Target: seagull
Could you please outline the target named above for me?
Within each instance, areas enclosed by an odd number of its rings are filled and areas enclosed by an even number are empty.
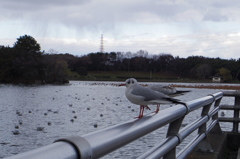
[[[175,99],[171,97],[160,92],[158,92],[146,87],[144,87],[138,84],[137,80],[133,78],[130,78],[126,80],[124,85],[126,86],[125,94],[127,98],[131,103],[135,104],[140,105],[140,112],[138,117],[134,117],[137,118],[142,118],[143,116],[144,108],[149,108],[148,105],[170,104],[175,103],[175,104],[179,103],[184,104],[177,99]],[[159,110],[159,108],[158,107],[157,110],[155,112],[156,114]]]
[[[157,92],[159,92],[169,96],[172,97],[183,95],[188,92],[191,92],[188,90],[185,91],[181,90],[177,90],[176,88],[169,85],[151,85],[146,88],[149,88]],[[157,110],[155,112],[157,113],[160,109],[160,104],[157,104]]]

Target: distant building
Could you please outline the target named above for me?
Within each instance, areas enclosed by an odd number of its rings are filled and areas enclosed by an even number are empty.
[[[222,78],[219,76],[215,76],[213,77],[212,78],[212,82],[216,82],[220,83]]]

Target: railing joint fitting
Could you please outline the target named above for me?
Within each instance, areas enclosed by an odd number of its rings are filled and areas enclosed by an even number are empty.
[[[185,116],[186,115],[190,112],[190,111],[189,107],[187,103],[182,102],[181,104],[185,106],[187,111],[186,112]]]
[[[177,137],[179,142],[178,141],[178,145],[181,144],[181,143],[183,139],[180,134],[176,134],[175,136]]]
[[[208,117],[208,121],[209,121],[211,117],[208,113],[206,116]]]
[[[71,137],[59,139],[53,142],[66,142],[72,145],[76,150],[78,154],[79,158],[84,159],[91,159],[92,157],[92,149],[90,145],[87,140],[82,137],[78,136],[73,136]]]
[[[213,98],[213,102],[212,103],[216,101],[216,99],[214,95],[210,94],[207,96],[212,96]]]
[[[204,131],[200,131],[199,134],[205,134],[205,138],[207,135],[207,131],[205,129]]]

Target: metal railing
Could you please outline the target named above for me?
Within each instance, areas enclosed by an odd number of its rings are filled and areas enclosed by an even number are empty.
[[[240,120],[239,116],[240,104],[240,91],[227,91],[229,92],[224,92],[224,96],[230,97],[234,97],[235,98],[234,101],[234,105],[220,105],[220,109],[227,110],[231,110],[235,111],[233,113],[233,117],[231,118],[223,117],[219,117],[219,121],[222,122],[231,122],[233,123],[233,127],[232,132],[238,132],[239,124]]]
[[[8,159],[28,159],[33,158],[38,159],[39,158],[51,159],[55,158],[62,159],[75,159],[79,158],[84,159],[88,159],[99,158],[133,141],[147,134],[168,124],[169,124],[166,138],[160,143],[145,153],[138,157],[140,159],[151,158],[151,159],[163,157],[164,159],[185,158],[201,141],[202,143],[200,149],[204,151],[212,151],[211,147],[207,141],[207,133],[211,131],[215,127],[219,127],[219,121],[224,122],[233,122],[233,131],[238,132],[240,101],[240,92],[235,91],[233,92],[220,92],[201,98],[187,102],[185,105],[181,104],[160,111],[159,113],[147,115],[140,119],[130,121],[82,136],[78,136],[60,139],[49,145],[30,151],[9,157]],[[181,129],[180,128],[183,120],[186,115],[199,108],[202,108],[201,116],[197,119]],[[199,130],[194,139],[179,152],[176,154],[176,146],[179,144],[189,135],[195,130]],[[225,119],[218,117],[218,111],[221,109],[230,109],[234,110],[234,117]],[[233,106],[219,105],[223,96],[231,96],[235,97],[235,105]]]

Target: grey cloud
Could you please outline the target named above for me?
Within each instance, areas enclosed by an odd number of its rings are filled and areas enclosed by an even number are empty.
[[[221,8],[219,9],[224,8],[230,8],[228,7],[232,8],[233,7],[238,8],[240,5],[239,0],[223,0],[219,1],[221,0],[217,0],[212,2],[210,1],[211,2],[211,6],[217,8]]]
[[[209,13],[211,14],[206,14],[203,19],[205,21],[216,21],[214,22],[228,21],[228,17],[225,15],[218,14],[214,13]]]
[[[124,48],[126,52],[133,48],[137,50],[144,46],[148,52],[155,52],[162,51],[175,53],[179,52],[183,53],[189,50],[196,53],[201,51],[192,51],[193,49],[197,50],[204,49],[208,50],[208,47],[218,47],[213,45],[219,37],[214,38],[203,35],[208,39],[194,38],[187,37],[183,39],[177,35],[173,38],[168,39],[164,38],[158,38],[162,35],[173,35],[178,34],[185,35],[190,32],[194,35],[199,34],[219,32],[233,30],[240,31],[237,27],[239,23],[236,23],[235,27],[229,25],[217,27],[223,24],[222,22],[230,22],[239,20],[239,2],[236,0],[183,0],[119,0],[117,1],[111,0],[24,0],[1,0],[0,11],[1,9],[0,22],[11,21],[11,29],[7,30],[9,36],[14,30],[18,34],[18,30],[23,28],[34,36],[43,37],[43,39],[52,38],[74,38],[78,40],[83,38],[91,40],[102,33],[110,35],[118,40],[112,41],[111,45],[118,46],[118,48],[114,47],[111,51],[120,48]],[[78,49],[86,47],[84,46],[79,47],[79,43],[70,44],[70,41],[65,49],[73,48],[69,45],[74,45]],[[49,47],[56,46],[54,49],[61,51],[62,47],[57,48],[59,41],[55,42]],[[97,45],[96,48],[98,48],[100,36],[96,42],[90,42]],[[143,33],[150,34],[147,36],[143,35],[139,36]],[[21,23],[15,27],[15,22]],[[44,45],[48,45],[48,40],[46,40]],[[66,37],[60,36],[67,33]],[[64,41],[58,46],[63,46]],[[212,45],[205,44],[200,42],[205,42]],[[106,40],[106,49],[108,44]],[[166,26],[161,29],[162,25]],[[160,27],[153,27],[155,25]],[[88,46],[92,49],[94,47]]]
[[[200,14],[202,14],[202,20],[207,21],[225,21],[229,19],[227,14],[219,11],[210,13],[209,12],[212,8],[223,7],[226,3],[230,8],[228,0],[221,3],[217,1],[193,1],[157,0],[133,0],[129,1],[125,0],[118,1],[106,0],[35,0],[2,0],[1,3],[0,9],[3,10],[2,15],[0,15],[0,19],[8,18],[11,19],[17,19],[22,18],[26,20],[41,21],[46,23],[53,22],[58,22],[68,26],[81,27],[97,27],[100,23],[112,26],[118,23],[128,23],[139,22],[145,23],[144,19],[149,19],[149,21],[153,19],[152,23],[163,22],[167,23],[170,21],[178,21],[179,16],[184,15],[185,21],[196,20],[193,16],[184,14],[188,10],[196,10]]]
[[[12,9],[20,10],[29,9],[33,9],[38,10],[38,8],[42,8],[55,7],[62,7],[72,5],[81,5],[92,2],[90,1],[92,0],[40,0],[42,1],[36,0],[20,0],[22,1],[16,0],[3,0],[1,1],[1,5],[3,8]]]

